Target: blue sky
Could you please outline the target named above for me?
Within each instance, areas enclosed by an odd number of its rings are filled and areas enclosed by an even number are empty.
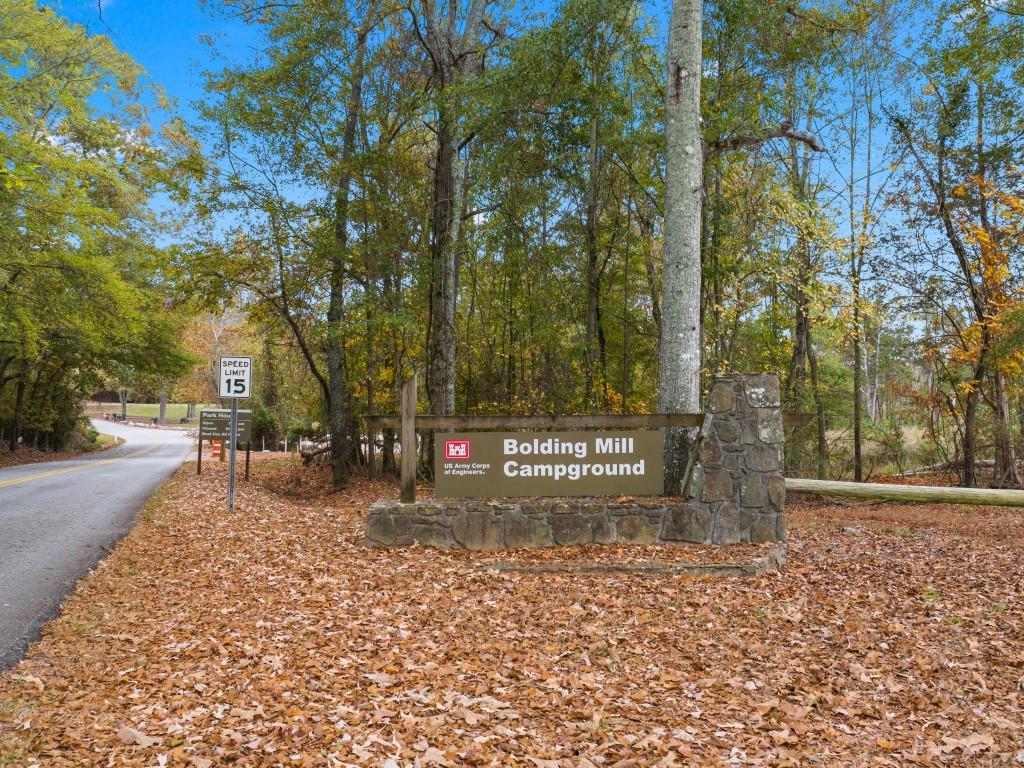
[[[201,36],[216,36],[218,55],[235,60],[248,58],[257,39],[255,32],[242,23],[212,12],[208,7],[200,7],[198,0],[40,0],[74,22],[85,25],[91,33],[106,35],[123,51],[130,55],[143,66],[151,78],[178,102],[180,113],[191,122],[196,116],[191,104],[202,96],[203,86],[202,72],[215,66],[212,49],[201,42]],[[667,20],[668,0],[647,0],[648,12]],[[527,0],[521,5],[542,11],[555,6],[555,0]]]
[[[200,42],[202,36],[218,36],[218,49],[230,56],[244,58],[254,37],[245,25],[214,14],[200,7],[197,0],[102,0],[102,15],[95,0],[64,0],[47,4],[72,21],[86,26],[91,33],[106,35],[123,51],[129,54],[144,67],[151,79],[164,88],[178,103],[180,113],[191,121],[196,116],[191,104],[202,95],[202,71],[212,66],[212,54],[210,48]]]
[[[198,121],[194,103],[203,97],[203,70],[222,67],[226,60],[235,62],[253,57],[261,41],[256,29],[211,10],[208,5],[200,6],[200,0],[41,0],[74,22],[85,25],[90,33],[105,35],[142,65],[152,80],[163,88],[177,104],[177,112],[193,125]],[[668,22],[669,0],[645,0],[646,11],[654,20]],[[520,0],[519,8],[534,12],[550,11],[557,0]],[[205,38],[216,38],[216,50],[201,42]],[[664,34],[664,27],[657,34]]]

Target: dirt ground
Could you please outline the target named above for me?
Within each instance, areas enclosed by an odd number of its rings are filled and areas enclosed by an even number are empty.
[[[527,766],[531,767],[935,765],[1014,766],[1024,759],[1024,511],[995,508],[789,503],[789,563],[783,572],[755,580],[712,580],[665,574],[496,573],[478,569],[496,554],[367,548],[361,541],[366,508],[375,498],[397,494],[393,483],[359,481],[347,492],[330,494],[317,473],[257,455],[251,482],[242,486],[235,515],[224,512],[225,467],[211,462],[200,479],[186,467],[151,502],[138,526],[79,588],[21,665],[0,675],[0,766]],[[622,562],[743,558],[752,548],[602,547],[512,554],[523,561]]]

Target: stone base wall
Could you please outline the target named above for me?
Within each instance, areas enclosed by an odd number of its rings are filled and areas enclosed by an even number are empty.
[[[529,548],[616,543],[649,544],[659,542],[707,542],[724,543],[731,541],[767,542],[777,540],[779,533],[776,516],[751,517],[743,533],[729,529],[739,522],[740,517],[714,513],[698,504],[657,502],[607,503],[598,499],[579,500],[543,500],[515,503],[463,500],[450,502],[421,501],[411,504],[382,501],[371,506],[367,527],[367,539],[372,543],[385,546],[407,546],[415,542],[430,546],[476,550],[511,548]]]
[[[596,543],[625,543],[686,542],[724,544],[744,542],[783,541],[787,538],[784,511],[785,485],[781,472],[783,437],[778,376],[771,374],[732,374],[716,377],[691,459],[684,500],[654,498],[623,504],[595,498],[508,500],[463,499],[455,500],[425,500],[410,504],[383,500],[372,505],[367,520],[367,542],[383,546],[407,546],[415,542],[430,546],[476,550],[562,546]]]

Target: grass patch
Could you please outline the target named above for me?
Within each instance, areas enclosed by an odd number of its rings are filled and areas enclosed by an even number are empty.
[[[104,621],[104,610],[97,605],[89,605],[64,622],[53,625],[57,632],[64,633],[70,637],[88,637],[97,633]]]
[[[129,403],[126,407],[127,418],[143,418],[150,419],[159,417],[160,407],[158,403]],[[165,412],[165,418],[169,421],[177,421],[186,417],[188,406],[184,403],[168,403]],[[104,403],[97,407],[89,407],[89,414],[120,413],[121,409],[119,403]],[[201,410],[205,408],[216,407],[211,405],[195,405],[194,410],[196,420]]]
[[[0,736],[0,766],[16,766],[24,764],[23,754],[17,743],[6,737]]]
[[[153,523],[156,519],[156,514],[158,510],[162,505],[167,495],[167,483],[157,488],[157,489],[139,512],[139,520],[146,523]],[[181,470],[180,468],[179,473],[185,471],[184,464]]]
[[[92,450],[101,450],[117,446],[122,444],[125,442],[124,438],[119,437],[102,433],[98,433],[95,441],[94,442]]]

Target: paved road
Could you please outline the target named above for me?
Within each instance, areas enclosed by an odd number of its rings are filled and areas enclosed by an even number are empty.
[[[28,643],[35,639],[44,623],[55,616],[63,599],[70,593],[76,581],[92,568],[109,547],[130,531],[140,508],[160,484],[173,473],[190,451],[191,440],[179,431],[139,428],[102,421],[93,421],[98,430],[125,438],[126,444],[78,459],[0,469],[0,670],[11,666],[21,658]]]

